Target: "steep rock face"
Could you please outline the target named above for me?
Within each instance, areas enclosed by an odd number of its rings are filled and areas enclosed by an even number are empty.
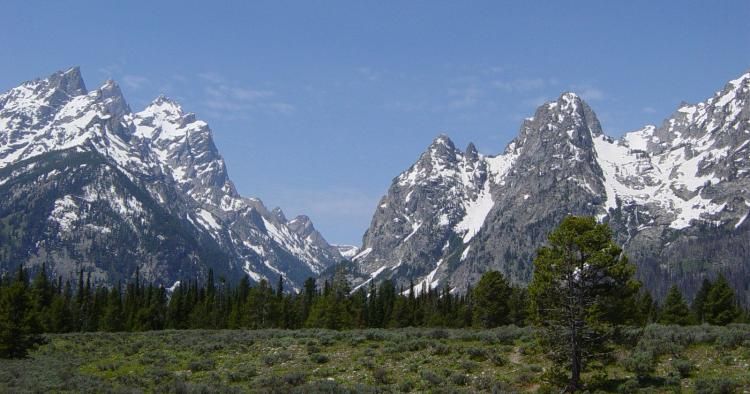
[[[484,215],[491,206],[488,165],[485,159],[477,153],[472,144],[463,152],[457,149],[447,136],[438,136],[414,165],[395,179],[387,194],[380,202],[370,227],[364,237],[362,249],[353,259],[370,278],[400,277],[415,278],[422,276],[434,276],[435,264],[442,258],[452,242],[460,242],[460,236],[470,239],[476,232],[481,222],[478,218]]]
[[[500,156],[473,155],[472,167],[485,169],[480,182],[455,182],[456,177],[443,176],[421,163],[435,152],[434,143],[413,167],[397,177],[376,211],[371,225],[363,239],[363,249],[355,258],[354,282],[362,283],[373,278],[392,278],[406,284],[410,279],[424,287],[449,284],[460,292],[490,268],[502,271],[516,284],[530,281],[534,253],[565,215],[594,215],[611,225],[615,236],[638,267],[639,278],[659,297],[675,282],[691,297],[704,277],[723,272],[729,276],[741,298],[750,302],[750,252],[748,245],[748,147],[750,140],[749,110],[750,73],[729,82],[723,90],[704,102],[694,105],[684,104],[660,126],[647,126],[615,140],[605,135],[593,111],[576,94],[568,93],[540,107],[532,117],[525,120],[517,136]],[[442,217],[446,213],[446,227],[430,227],[430,237],[418,238],[419,229],[408,239],[410,224]],[[447,162],[464,163],[469,154]],[[446,147],[453,146],[445,136],[440,136]],[[429,190],[416,195],[416,185]],[[453,164],[453,169],[468,168],[466,164]],[[473,222],[473,227],[455,224]]]
[[[149,258],[149,248],[137,253],[138,259],[127,264],[115,257],[97,256],[101,261],[79,250],[90,243],[82,229],[87,223],[74,220],[63,227],[78,240],[75,257],[68,258],[58,271],[70,272],[70,266],[96,267],[97,277],[110,284],[125,272],[135,272],[135,265],[148,265],[141,260],[149,260],[154,268],[141,270],[147,279],[169,284],[183,276],[204,272],[209,267],[236,279],[244,273],[256,281],[266,278],[274,281],[282,274],[293,288],[298,288],[307,277],[314,276],[341,258],[337,249],[331,247],[319,233],[301,235],[278,215],[268,211],[259,199],[240,197],[228,176],[226,166],[213,141],[212,132],[206,123],[183,111],[180,105],[161,95],[141,112],[132,113],[117,85],[111,80],[98,89],[88,92],[76,67],[45,78],[25,83],[0,96],[0,168],[7,170],[0,184],[17,185],[18,178],[26,180],[23,190],[33,190],[44,185],[33,183],[26,172],[49,161],[59,163],[56,153],[98,155],[110,171],[123,175],[129,183],[127,188],[112,187],[112,192],[96,197],[114,201],[129,201],[129,193],[140,196],[139,202],[153,208],[151,219],[158,217],[181,228],[186,226],[194,245],[189,254],[194,270],[176,269],[184,262],[171,254],[157,253]],[[56,252],[43,250],[44,240],[56,238],[56,228],[52,219],[32,228],[36,233],[23,235],[25,240],[36,239],[34,244],[22,243],[29,256],[43,254],[54,257]],[[76,209],[92,210],[67,202],[82,190],[70,190],[68,194],[57,196],[61,207],[43,205],[34,215],[64,218],[67,207],[71,209],[70,217],[80,216]],[[122,211],[121,220],[130,223],[141,223],[132,229],[140,244],[157,235],[158,221],[141,220],[134,212]],[[36,257],[20,258],[16,253],[14,261],[2,259],[0,269],[9,270],[17,263],[32,264]],[[96,183],[113,184],[107,178],[93,178],[85,190],[95,190],[104,187]],[[35,160],[40,163],[22,167],[13,167],[23,160]],[[52,242],[60,249],[72,247],[64,242]],[[49,258],[50,265],[54,271],[60,259]],[[110,235],[106,242],[117,242]]]
[[[0,259],[4,270],[10,270],[12,262],[23,262],[28,268],[38,269],[44,262],[55,276],[72,277],[81,269],[91,273],[95,281],[111,283],[130,279],[138,267],[143,277],[168,285],[178,278],[190,278],[206,275],[209,268],[226,277],[236,277],[242,273],[227,264],[230,258],[211,237],[205,235],[187,221],[179,219],[190,203],[177,193],[172,193],[167,189],[162,192],[170,196],[169,211],[152,198],[145,190],[97,152],[80,152],[70,149],[40,155],[0,169],[0,249]]]
[[[748,275],[750,271],[750,252],[747,247],[749,235],[746,220],[750,205],[748,170],[748,144],[750,140],[750,73],[746,73],[728,84],[707,101],[693,105],[684,104],[659,127],[651,126],[625,135],[621,140],[611,144],[597,143],[608,186],[608,214],[611,224],[628,253],[639,265],[643,281],[660,294],[665,294],[669,283],[676,282],[691,296],[705,277],[722,271],[734,285],[741,298],[748,302],[750,295]]]
[[[593,146],[593,139],[601,136],[602,132],[598,120],[588,106],[575,94],[565,93],[556,101],[545,104],[537,110],[533,118],[525,120],[518,137],[509,144],[505,154],[515,156],[514,165],[496,184],[493,190],[494,205],[484,222],[478,237],[464,247],[468,249],[463,259],[471,263],[461,265],[454,271],[452,283],[467,285],[477,280],[482,273],[490,269],[497,269],[500,262],[510,280],[517,283],[524,283],[530,280],[532,269],[530,262],[536,249],[545,241],[549,232],[568,214],[591,215],[598,213],[603,202],[601,196],[604,192],[601,172]]]

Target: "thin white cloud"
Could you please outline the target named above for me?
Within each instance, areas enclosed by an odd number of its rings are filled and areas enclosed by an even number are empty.
[[[544,88],[551,84],[546,80],[542,78],[517,78],[519,79],[507,80],[496,80],[492,82],[492,86],[507,92],[521,92],[521,93],[543,89]]]
[[[231,81],[219,73],[211,72],[197,74],[199,80],[203,81],[202,94],[203,98],[202,102],[204,106],[211,110],[212,115],[230,118],[245,118],[252,112],[262,112],[286,115],[293,113],[296,109],[293,105],[278,98],[274,91],[266,89],[257,89],[245,87],[238,83]]]
[[[379,79],[380,75],[381,74],[373,69],[373,68],[365,66],[363,67],[359,67],[357,70],[358,73],[367,80],[370,81],[375,81]]]
[[[101,74],[106,78],[111,79],[112,79],[117,75],[123,74],[122,73],[122,68],[120,65],[116,64],[112,64],[101,67],[97,71]]]
[[[124,86],[130,89],[134,90],[138,90],[149,82],[148,78],[143,76],[133,75],[126,75],[122,77],[122,82]]]
[[[451,98],[447,106],[452,109],[465,109],[475,107],[479,102],[482,96],[482,91],[478,88],[474,86],[470,86],[462,89],[453,89],[449,90],[449,95]]]
[[[538,107],[547,102],[551,100],[551,97],[541,95],[523,100],[523,104],[527,106],[534,107]]]
[[[642,109],[643,112],[649,114],[653,114],[657,113],[657,110],[655,108],[648,106]]]
[[[220,74],[215,72],[205,72],[197,74],[198,77],[206,81],[218,84],[219,83],[224,83],[225,81],[224,77]]]
[[[606,94],[600,89],[590,85],[572,85],[571,90],[580,96],[587,101],[600,101],[606,99]]]

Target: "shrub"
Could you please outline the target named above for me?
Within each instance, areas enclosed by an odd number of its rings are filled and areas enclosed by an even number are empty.
[[[319,347],[315,344],[308,343],[307,346],[307,353],[310,354],[318,353],[321,351]]]
[[[727,378],[713,378],[711,379],[698,379],[695,383],[695,394],[729,394],[734,393],[737,383]]]
[[[439,343],[433,343],[432,345],[431,354],[434,355],[441,355],[439,356],[447,355],[451,353],[451,347],[442,343],[437,342]]]
[[[422,350],[428,347],[430,343],[428,341],[424,340],[412,340],[403,345],[403,348],[408,351],[412,352]]]
[[[242,364],[234,367],[234,369],[228,372],[227,377],[230,382],[239,382],[248,381],[257,375],[257,371],[253,366],[246,364]]]
[[[432,386],[438,386],[442,384],[443,380],[440,376],[433,372],[428,370],[424,370],[426,371],[422,371],[421,375],[422,379]]]
[[[398,384],[398,390],[401,392],[410,392],[414,390],[415,386],[414,382],[410,380],[405,380]]]
[[[373,377],[374,381],[378,384],[384,385],[389,384],[388,372],[386,369],[382,368],[377,368],[373,370]]]
[[[315,353],[317,354],[313,354],[310,356],[312,361],[318,364],[324,364],[330,362],[329,357],[323,354]]]
[[[292,391],[292,393],[309,394],[329,394],[350,393],[351,391],[347,389],[340,384],[332,380],[320,380],[311,383],[296,387]]]
[[[285,383],[281,376],[275,375],[262,375],[255,379],[255,383],[258,387],[262,388],[266,388],[278,390],[283,387]]]
[[[280,351],[275,353],[265,355],[262,357],[262,361],[265,365],[270,366],[276,365],[290,360],[294,357],[290,352],[286,351]]]
[[[727,349],[733,349],[737,347],[743,343],[746,339],[750,339],[750,333],[745,331],[741,331],[738,327],[727,327],[716,339],[716,345],[722,348]]]
[[[527,385],[533,382],[534,382],[535,378],[533,373],[528,369],[523,369],[515,374],[515,382],[518,384],[523,385]]]
[[[372,341],[381,341],[385,339],[385,336],[380,332],[372,330],[368,330],[365,335],[365,339]]]
[[[469,373],[477,369],[480,365],[476,362],[468,360],[462,360],[460,364],[460,368],[467,373]]]
[[[205,371],[210,371],[215,369],[215,361],[212,359],[203,359],[197,360],[190,362],[189,368],[192,372]]]
[[[635,373],[640,378],[648,377],[655,369],[656,363],[656,359],[653,353],[649,351],[636,350],[627,358],[623,361],[623,365],[627,371]]]
[[[286,374],[285,374],[282,379],[287,384],[291,386],[298,386],[306,382],[306,376],[304,373],[300,372],[291,372]]]
[[[617,389],[619,393],[628,394],[630,394],[637,393],[639,388],[639,384],[638,380],[634,379],[629,379],[619,385]]]
[[[721,358],[721,363],[726,366],[730,366],[734,364],[735,363],[735,359],[734,357],[730,355],[726,355]]]
[[[453,373],[450,377],[451,382],[455,385],[460,386],[464,386],[468,384],[469,380],[469,379],[466,375],[458,373]]]
[[[478,348],[470,348],[466,350],[466,352],[469,356],[470,359],[476,361],[483,361],[487,360],[487,353],[484,349]]]
[[[684,359],[673,359],[671,364],[680,377],[685,378],[689,377],[691,373],[694,369],[695,365],[692,361]]]
[[[366,369],[370,369],[371,370],[375,368],[375,364],[373,360],[369,358],[367,358],[362,360],[362,364]]]
[[[494,365],[501,367],[507,364],[508,360],[501,354],[499,353],[495,353],[490,356],[490,359]]]

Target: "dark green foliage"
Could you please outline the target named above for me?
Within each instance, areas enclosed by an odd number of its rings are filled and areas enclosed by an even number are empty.
[[[622,253],[622,249],[614,243],[610,229],[604,224],[598,224],[594,218],[569,216],[549,235],[549,246],[541,247],[534,262],[535,269],[529,292],[535,322],[541,329],[540,342],[559,369],[551,375],[557,378],[565,376],[560,371],[563,366],[569,366],[569,372],[563,383],[568,391],[575,391],[582,388],[581,375],[588,365],[607,356],[609,342],[613,337],[616,325],[635,319],[636,309],[636,296],[640,285],[632,278],[635,270]]]
[[[323,354],[315,353],[310,356],[310,357],[312,361],[318,364],[324,364],[330,361],[329,357]]]
[[[715,378],[711,379],[700,379],[696,381],[695,386],[695,394],[730,394],[735,393],[736,386],[737,386],[735,382],[729,379],[723,378]]]
[[[672,324],[681,325],[687,325],[692,323],[692,320],[690,310],[681,293],[677,286],[672,286],[669,291],[659,314],[659,323],[668,325]]]
[[[492,328],[509,323],[509,304],[512,290],[508,282],[500,272],[496,271],[491,271],[483,274],[473,291],[473,309],[475,322],[480,326],[486,328]]]
[[[634,352],[627,358],[623,360],[623,365],[626,370],[635,373],[638,378],[642,379],[649,376],[654,372],[656,365],[656,358],[653,352],[648,350],[638,350]]]
[[[724,276],[720,275],[716,281],[711,285],[703,307],[704,318],[708,323],[718,325],[725,325],[735,321],[741,315],[735,297],[734,292]]]
[[[691,305],[691,312],[692,312],[696,322],[701,323],[705,323],[705,313],[706,301],[709,293],[711,289],[711,283],[708,279],[704,279],[701,286],[699,290],[696,294]]]
[[[382,368],[375,368],[372,372],[375,383],[384,385],[389,383],[388,371],[386,369]]]
[[[30,349],[43,341],[41,334],[42,328],[38,321],[39,311],[32,302],[25,272],[23,268],[19,268],[15,279],[10,286],[0,287],[0,358],[25,358]],[[34,289],[38,295],[43,290],[38,287]],[[34,283],[39,285],[38,281]]]
[[[695,364],[693,361],[685,359],[673,359],[671,364],[680,377],[685,378],[689,377],[692,372],[695,368]]]
[[[194,372],[203,371],[210,371],[215,369],[216,364],[214,360],[210,359],[203,359],[201,360],[196,360],[189,363],[189,369]]]

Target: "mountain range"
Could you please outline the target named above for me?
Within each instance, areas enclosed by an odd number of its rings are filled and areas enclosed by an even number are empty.
[[[610,225],[617,240],[636,267],[640,280],[660,299],[674,282],[691,298],[705,277],[727,276],[744,302],[750,302],[750,221],[746,221],[750,205],[750,73],[745,73],[699,104],[683,104],[659,126],[649,125],[615,139],[605,135],[594,111],[576,93],[563,93],[558,99],[541,105],[531,117],[524,120],[517,137],[498,155],[481,155],[473,144],[459,150],[447,136],[439,135],[412,166],[396,177],[377,207],[370,226],[364,235],[362,249],[353,259],[348,278],[357,286],[390,278],[405,286],[413,282],[418,290],[447,286],[462,292],[488,270],[501,270],[513,283],[524,284],[530,282],[535,251],[545,243],[548,234],[569,214],[594,216]]]
[[[115,81],[108,81],[95,90],[87,90],[78,68],[72,68],[44,78],[26,82],[0,96],[0,268],[7,272],[19,264],[32,268],[45,264],[52,274],[68,278],[83,270],[90,274],[95,281],[113,283],[133,278],[137,270],[142,279],[170,286],[180,279],[205,278],[209,269],[231,281],[247,274],[255,283],[264,278],[274,283],[282,274],[290,287],[297,290],[307,277],[315,276],[342,258],[337,248],[328,244],[305,215],[288,220],[280,208],[269,210],[259,199],[240,196],[229,178],[225,164],[213,141],[212,132],[208,125],[167,97],[159,96],[141,112],[132,112]]]
[[[682,105],[660,125],[649,125],[615,139],[605,134],[593,110],[574,92],[540,106],[502,153],[485,156],[472,144],[459,150],[447,135],[439,135],[411,167],[396,177],[376,208],[360,247],[329,244],[304,214],[289,220],[280,208],[269,210],[259,199],[238,195],[207,124],[162,95],[140,112],[132,112],[115,81],[109,81],[89,92],[77,67],[23,84],[0,95],[0,270],[7,272],[22,264],[33,269],[45,264],[55,276],[72,277],[83,269],[97,281],[109,283],[132,279],[137,272],[144,279],[172,287],[177,280],[204,277],[209,269],[232,282],[247,274],[252,281],[285,279],[288,289],[299,290],[304,279],[344,271],[354,288],[389,278],[404,286],[414,282],[417,291],[448,286],[454,291],[464,291],[488,270],[500,270],[515,284],[526,284],[532,277],[534,253],[566,215],[592,215],[609,224],[646,287],[660,299],[674,282],[690,298],[705,278],[725,274],[744,303],[750,303],[750,166],[750,73],[742,74],[702,103]]]

